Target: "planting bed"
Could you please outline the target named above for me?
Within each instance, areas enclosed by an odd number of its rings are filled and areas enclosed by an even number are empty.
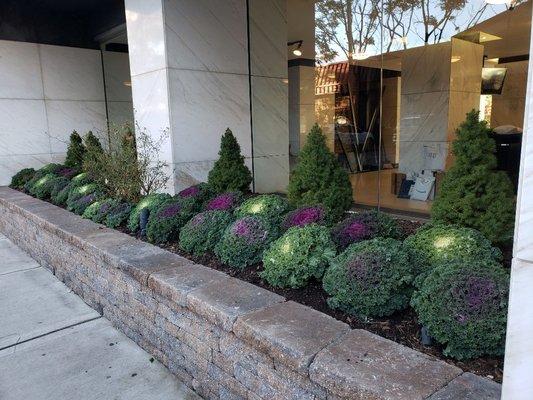
[[[267,287],[258,277],[258,266],[237,273],[215,262],[209,257],[192,261],[84,219],[50,204],[7,188],[0,188],[0,231],[29,253],[40,263],[51,270],[74,291],[203,396],[210,399],[424,399],[499,398],[499,384],[464,372],[458,367],[368,332],[372,331],[414,347],[418,328],[411,314],[396,314],[387,320],[360,321],[329,310],[325,305],[324,294],[315,283],[302,290],[277,290],[278,294],[257,286]],[[475,362],[459,366],[489,374],[485,367],[476,370]],[[290,300],[294,300],[315,307],[317,311]],[[247,279],[258,287],[242,281]]]

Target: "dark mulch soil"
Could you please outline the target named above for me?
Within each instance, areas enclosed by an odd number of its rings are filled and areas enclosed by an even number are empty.
[[[311,282],[307,287],[299,289],[279,289],[271,286],[259,276],[263,268],[261,263],[241,270],[237,270],[219,262],[214,255],[210,254],[198,257],[191,255],[180,250],[177,244],[169,244],[161,247],[185,257],[195,262],[226,273],[231,276],[251,283],[284,296],[288,300],[293,300],[322,312],[348,324],[354,329],[364,329],[427,354],[437,357],[464,370],[501,382],[503,371],[503,358],[481,358],[465,361],[459,361],[444,357],[441,349],[438,345],[432,346],[423,346],[420,342],[420,326],[417,321],[414,311],[410,309],[396,313],[389,317],[363,320],[340,311],[332,310],[326,303],[327,295],[318,281]]]

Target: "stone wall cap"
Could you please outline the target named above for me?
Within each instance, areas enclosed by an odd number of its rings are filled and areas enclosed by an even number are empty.
[[[404,399],[422,399],[426,398],[444,386],[462,372],[460,369],[435,358],[376,335],[365,330],[357,329],[347,333],[341,338],[318,353],[310,367],[310,378],[317,383],[328,388],[338,396],[365,399],[399,400]]]
[[[187,296],[191,291],[211,283],[221,281],[230,277],[224,273],[201,265],[191,263],[185,264],[175,268],[171,268],[151,274],[148,280],[148,285],[155,293],[172,301],[183,307],[187,307]]]
[[[313,309],[292,301],[274,305],[238,318],[234,326],[236,336],[265,352],[278,361],[302,373],[306,373],[309,365],[317,353],[344,334],[350,329],[348,325],[329,316]]]
[[[187,297],[187,307],[192,311],[203,317],[227,331],[231,331],[236,318],[256,310],[262,309],[268,306],[285,301],[285,298],[267,290],[235,278],[229,278],[216,282],[214,282],[189,293]]]
[[[449,384],[428,398],[428,400],[454,400],[458,399],[465,400],[499,400],[501,397],[501,385],[495,382],[468,372],[466,372],[452,380]]]

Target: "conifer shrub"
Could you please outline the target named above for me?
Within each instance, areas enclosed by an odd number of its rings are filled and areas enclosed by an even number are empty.
[[[86,150],[81,137],[75,130],[71,133],[65,161],[65,165],[68,167],[81,169]]]
[[[427,328],[429,333],[436,341],[444,346],[444,355],[461,360],[484,356],[502,356],[504,351],[509,281],[508,273],[497,263],[489,258],[479,258],[466,261],[460,260],[447,261],[438,265],[432,270],[412,297],[411,303],[418,316],[418,321]]]
[[[195,255],[201,255],[213,251],[216,245],[221,238],[225,230],[234,220],[233,214],[229,211],[223,210],[209,210],[197,214],[187,222],[180,232],[179,237],[179,245],[182,250]]]
[[[418,285],[437,264],[454,260],[461,260],[465,262],[478,259],[498,261],[502,259],[502,254],[500,250],[492,246],[491,242],[478,231],[470,228],[465,228],[453,226],[439,225],[429,226],[420,228],[415,234],[410,236],[403,242],[412,264],[414,273],[416,277],[415,284]]]
[[[287,200],[279,195],[268,194],[248,198],[234,211],[237,218],[248,216],[259,216],[269,221],[274,224],[280,224],[284,214],[288,211],[289,207]]]
[[[96,160],[103,152],[103,148],[99,139],[90,130],[84,138],[85,151],[82,164],[83,170],[86,171]]]
[[[180,230],[193,215],[195,204],[194,199],[190,198],[172,198],[165,201],[161,204],[150,214],[147,227],[147,237],[150,242],[158,244],[176,240],[178,239]]]
[[[260,262],[264,251],[271,242],[277,238],[278,234],[278,228],[263,217],[256,215],[248,215],[239,218],[226,228],[222,237],[215,248],[215,255],[224,263],[234,268],[243,269],[247,266]]]
[[[221,139],[221,145],[219,153],[219,158],[215,163],[208,175],[208,183],[216,193],[221,193],[229,191],[235,191],[248,192],[250,184],[252,181],[252,176],[250,171],[244,162],[244,157],[241,153],[241,150],[237,140],[230,129],[228,128]]]
[[[352,203],[352,188],[347,173],[339,164],[327,147],[325,138],[319,126],[315,124],[308,135],[306,143],[300,152],[297,165],[290,177],[288,188],[288,199],[292,206],[297,207],[320,204],[329,209],[334,220],[341,218],[344,212],[350,208]]]
[[[261,275],[270,285],[281,288],[299,288],[305,286],[312,278],[320,279],[329,263],[335,256],[336,252],[335,245],[331,240],[328,228],[317,224],[311,224],[303,226],[293,226],[278,239],[273,242],[263,255],[264,270]]]
[[[452,145],[452,152],[455,158],[452,166],[446,173],[442,182],[441,188],[433,204],[431,212],[432,220],[438,223],[451,224],[473,228],[478,230],[494,243],[504,243],[512,239],[515,213],[515,197],[512,184],[505,172],[496,170],[497,164],[495,153],[496,148],[494,140],[489,137],[490,130],[485,121],[479,121],[479,113],[473,110],[467,114],[466,121],[461,124],[457,131],[457,138]]]
[[[129,217],[127,226],[130,232],[135,233],[139,230],[140,218],[141,213],[143,209],[148,209],[150,215],[164,202],[172,198],[169,194],[165,193],[155,193],[146,196],[141,199],[132,210]]]
[[[328,221],[328,213],[325,207],[319,205],[314,206],[307,206],[301,207],[295,210],[289,211],[285,216],[282,223],[282,229],[285,230],[295,226],[300,227],[305,226],[311,224],[326,224]]]
[[[411,284],[413,277],[407,253],[403,249],[401,242],[390,238],[377,238],[351,244],[345,251],[335,258],[326,272],[323,279],[324,290],[329,294],[328,305],[335,309],[339,309],[350,314],[365,317],[380,317],[389,315],[408,306],[412,291]]]
[[[209,211],[219,210],[220,211],[232,211],[242,203],[243,199],[242,193],[237,191],[231,192],[225,192],[214,197],[205,204],[204,210]]]
[[[33,168],[24,168],[16,173],[12,178],[9,187],[11,188],[20,190],[23,189],[25,184],[33,178],[36,172],[37,171]]]
[[[337,246],[341,249],[345,249],[350,244],[379,237],[398,239],[401,237],[401,230],[397,221],[385,213],[374,210],[370,210],[352,215],[346,218],[334,226],[332,230],[332,237]]]

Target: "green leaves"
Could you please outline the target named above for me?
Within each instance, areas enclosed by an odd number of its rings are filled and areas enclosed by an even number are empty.
[[[292,206],[297,207],[321,204],[330,210],[335,220],[340,219],[345,211],[349,209],[352,203],[352,188],[347,174],[338,163],[334,155],[327,149],[325,138],[319,126],[315,124],[309,134],[305,145],[300,152],[297,165],[290,178],[288,189],[288,199]]]

